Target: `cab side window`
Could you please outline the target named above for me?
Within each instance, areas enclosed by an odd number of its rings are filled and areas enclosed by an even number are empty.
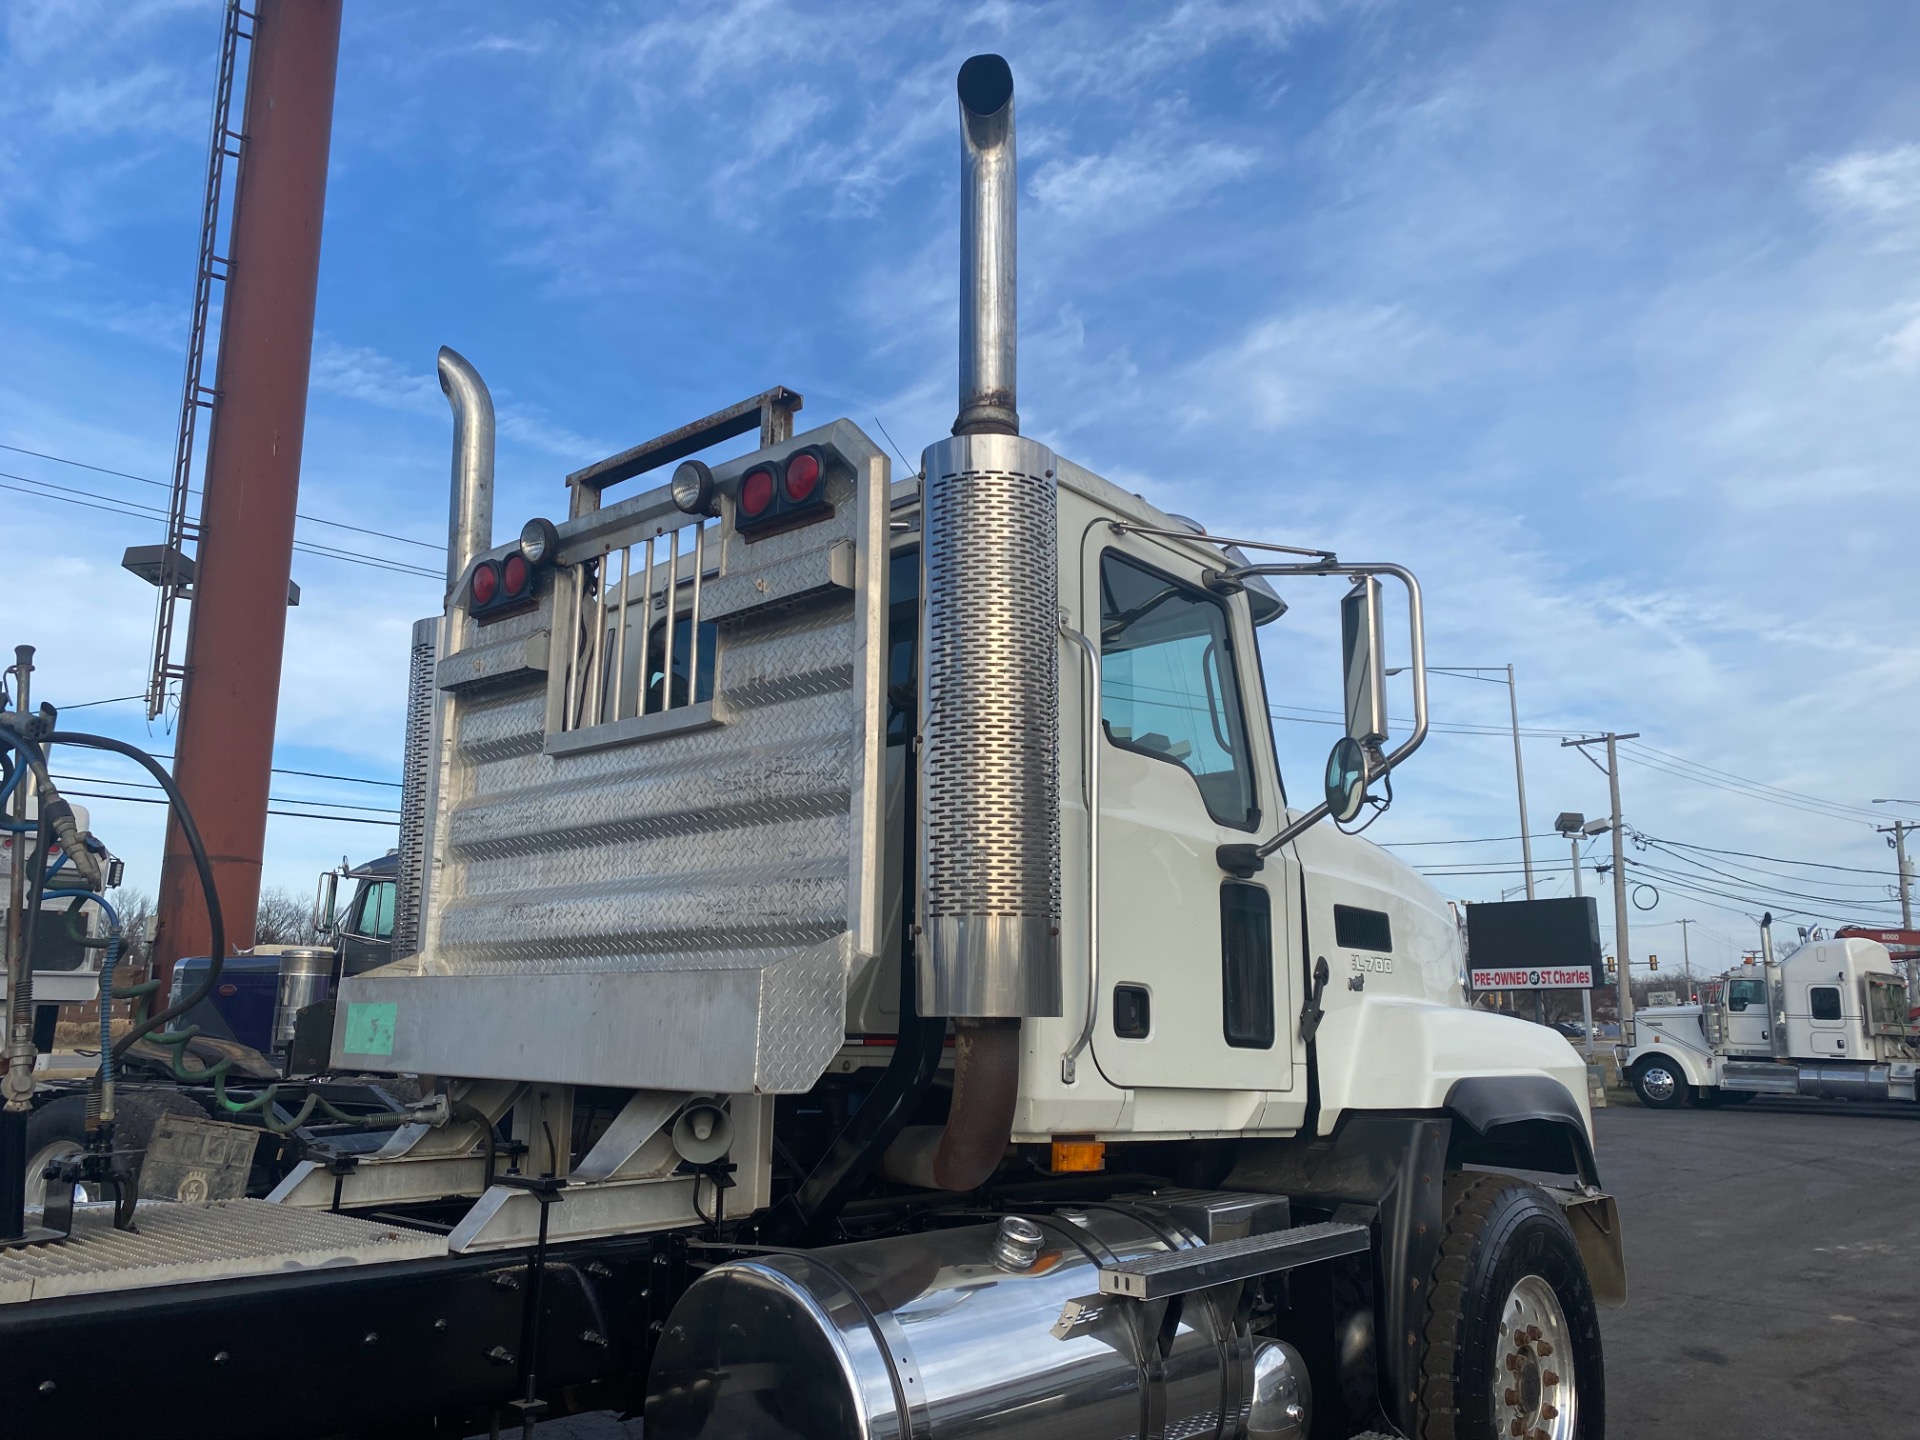
[[[1841,997],[1839,988],[1831,986],[1815,986],[1809,990],[1811,1017],[1815,1020],[1834,1021],[1842,1019]]]
[[[1750,1006],[1765,1007],[1764,981],[1737,980],[1730,983],[1728,995],[1728,1009],[1733,1013],[1745,1012]]]
[[[1228,612],[1218,598],[1110,551],[1101,560],[1101,716],[1108,739],[1116,745],[1184,768],[1193,778],[1211,816],[1222,824],[1252,830],[1259,820]]]
[[[353,932],[362,937],[383,940],[391,939],[393,931],[396,885],[390,881],[370,883],[362,895]]]

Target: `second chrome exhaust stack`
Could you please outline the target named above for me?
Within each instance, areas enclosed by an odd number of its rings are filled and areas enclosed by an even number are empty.
[[[443,345],[438,354],[438,378],[454,415],[454,425],[447,566],[449,592],[459,584],[472,560],[492,547],[494,471],[495,467],[495,413],[489,390],[475,368],[460,353]]]

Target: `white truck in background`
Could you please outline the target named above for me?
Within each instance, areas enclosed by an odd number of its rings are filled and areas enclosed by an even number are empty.
[[[1782,958],[1774,959],[1770,926],[1763,924],[1763,960],[1704,983],[1697,1003],[1642,1008],[1635,1016],[1635,1044],[1620,1049],[1622,1071],[1645,1106],[1659,1110],[1746,1100],[1755,1095],[1915,1101],[1920,1025],[1912,1016],[1908,983],[1883,944],[1856,936],[1807,940]]]

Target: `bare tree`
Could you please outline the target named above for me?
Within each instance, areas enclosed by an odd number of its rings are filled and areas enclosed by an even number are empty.
[[[283,887],[266,887],[260,894],[256,924],[255,944],[316,944],[319,938],[314,925],[310,903]]]
[[[147,963],[150,946],[147,932],[155,914],[155,901],[144,891],[122,887],[111,899],[122,925],[121,963],[135,969],[143,968]]]

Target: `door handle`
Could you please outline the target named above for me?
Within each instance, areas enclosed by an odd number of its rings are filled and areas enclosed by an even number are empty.
[[[1311,1044],[1324,1014],[1321,999],[1330,975],[1328,963],[1323,956],[1315,961],[1312,989],[1302,1008],[1299,1021],[1299,1037],[1303,1044]]]

